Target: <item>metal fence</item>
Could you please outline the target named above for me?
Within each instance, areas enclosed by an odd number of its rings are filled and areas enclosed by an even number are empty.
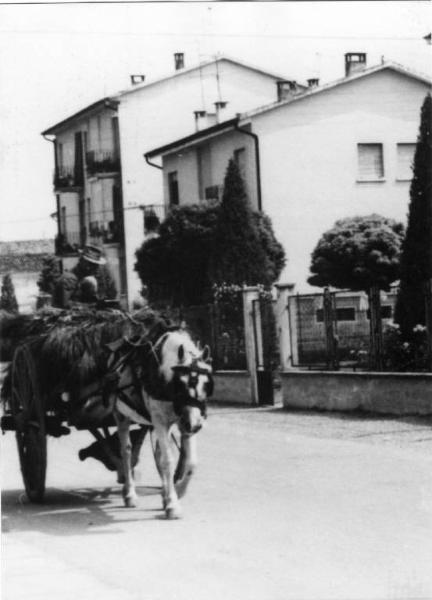
[[[375,291],[370,293],[369,298],[365,293],[345,291],[314,294],[294,295],[289,297],[288,310],[293,366],[320,369],[357,369],[381,371],[404,370],[430,371],[430,328],[419,329],[418,342],[414,339],[411,346],[399,340],[397,330],[392,327],[397,294],[396,290],[386,293]]]
[[[247,370],[247,365],[242,298],[240,294],[238,300],[227,304],[219,303],[185,307],[176,310],[176,319],[185,321],[194,341],[203,346],[207,344],[212,349],[213,366],[215,370]]]

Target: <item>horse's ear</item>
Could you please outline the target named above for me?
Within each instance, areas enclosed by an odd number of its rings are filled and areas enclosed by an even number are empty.
[[[185,352],[183,344],[181,344],[178,349],[178,359],[181,364],[184,360]]]
[[[211,353],[210,349],[208,345],[206,345],[203,350],[202,352],[202,356],[201,357],[203,361],[207,363],[211,362]]]

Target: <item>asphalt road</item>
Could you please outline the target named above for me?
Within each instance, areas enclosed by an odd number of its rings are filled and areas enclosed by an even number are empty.
[[[287,412],[279,408],[264,409],[212,408],[206,429],[199,434],[200,468],[183,503],[184,517],[181,521],[168,521],[163,518],[156,473],[147,441],[140,465],[139,507],[135,509],[125,509],[114,476],[95,461],[78,462],[77,451],[91,440],[86,432],[74,432],[66,438],[50,439],[46,504],[37,506],[28,504],[23,493],[13,433],[2,437],[3,600],[105,599],[126,600],[331,600],[432,599],[432,419],[422,418],[388,419],[339,414]]]

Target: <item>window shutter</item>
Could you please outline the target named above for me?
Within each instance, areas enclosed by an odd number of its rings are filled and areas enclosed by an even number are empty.
[[[403,143],[401,144],[397,144],[397,178],[399,179],[412,180],[412,167],[411,169],[413,163],[416,144],[412,143]]]
[[[368,180],[374,180],[383,178],[384,174],[383,157],[383,149],[382,144],[358,144],[358,171],[359,179]]]

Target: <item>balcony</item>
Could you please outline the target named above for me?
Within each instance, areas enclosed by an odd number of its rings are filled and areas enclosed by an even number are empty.
[[[86,153],[86,163],[88,176],[104,173],[116,173],[120,171],[120,160],[117,152],[113,152],[90,151]]]
[[[64,189],[82,186],[83,182],[82,179],[81,170],[73,166],[59,166],[54,173],[54,185],[55,189]]]

